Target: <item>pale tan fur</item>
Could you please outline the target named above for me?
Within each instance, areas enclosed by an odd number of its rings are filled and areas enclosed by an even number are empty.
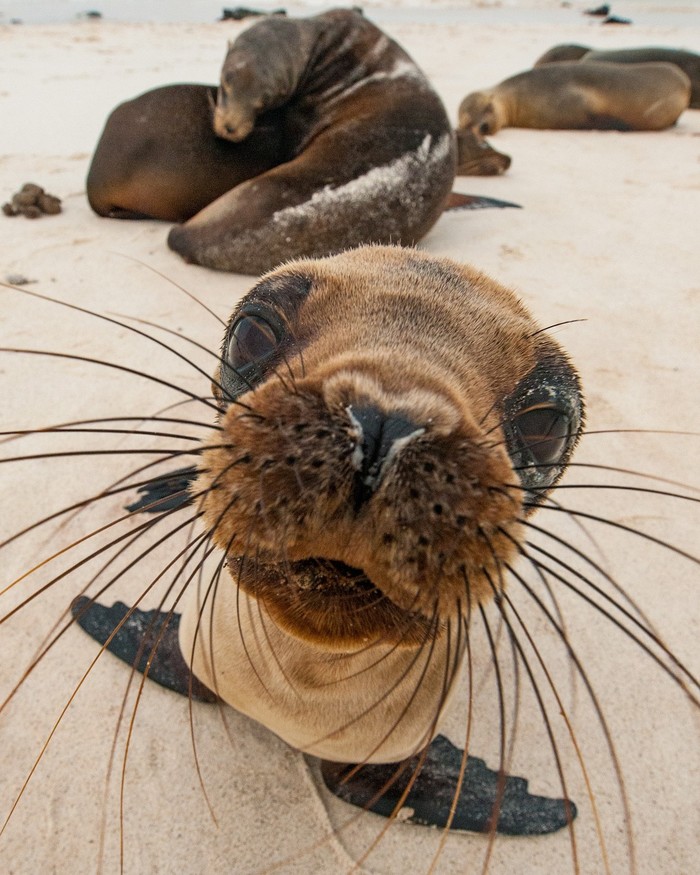
[[[689,77],[677,67],[668,63],[644,64],[616,64],[590,61],[585,63],[562,61],[541,66],[509,78],[493,88],[466,95],[459,108],[459,128],[472,130],[481,135],[493,134],[503,127],[514,127],[544,129],[589,129],[612,127],[633,130],[659,130],[669,127],[689,105],[691,89]]]

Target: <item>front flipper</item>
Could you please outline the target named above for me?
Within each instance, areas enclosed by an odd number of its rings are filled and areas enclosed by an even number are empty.
[[[192,674],[181,653],[178,637],[180,614],[155,610],[143,611],[135,607],[127,618],[130,608],[122,602],[117,602],[111,607],[104,606],[85,596],[80,596],[74,600],[71,606],[71,613],[78,623],[89,635],[102,644],[109,642],[106,648],[141,673],[145,671],[152,649],[157,646],[148,670],[148,678],[169,689],[200,701],[215,702],[218,697]],[[166,621],[167,625],[161,634],[162,627]],[[116,627],[117,633],[109,640]]]
[[[164,475],[155,478],[137,489],[137,494],[142,496],[124,508],[132,513],[140,512],[153,513],[161,513],[191,504],[193,500],[188,490],[196,478],[197,474],[197,468],[193,466],[176,470]]]
[[[500,795],[496,832],[518,836],[547,834],[567,826],[576,816],[576,807],[572,801],[531,795],[527,791],[528,781],[522,778],[499,774],[488,768],[483,760],[469,755],[462,787],[450,829],[486,832],[491,829],[496,804]],[[420,754],[403,763],[372,764],[359,767],[347,781],[342,779],[357,767],[321,760],[321,771],[327,788],[344,801],[385,816],[391,816],[419,762]],[[461,765],[463,752],[440,734],[431,743],[419,774],[402,805],[402,810],[410,811],[410,817],[399,817],[412,823],[442,827],[447,824]]]
[[[456,191],[452,191],[447,200],[443,211],[469,210],[488,208],[522,208],[521,206],[513,202],[506,201],[485,196],[464,194]]]

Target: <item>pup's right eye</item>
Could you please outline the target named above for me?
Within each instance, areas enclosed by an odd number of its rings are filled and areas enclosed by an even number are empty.
[[[274,310],[258,303],[246,305],[232,324],[223,351],[220,374],[221,386],[226,400],[234,400],[239,396],[262,382],[269,370],[274,367],[281,354],[280,346],[289,333],[285,325]]]
[[[234,325],[229,338],[227,353],[227,360],[229,365],[238,371],[246,365],[267,358],[278,347],[279,339],[272,325],[260,315],[243,315]]]

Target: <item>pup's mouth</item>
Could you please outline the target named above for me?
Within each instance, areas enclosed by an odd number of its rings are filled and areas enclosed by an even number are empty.
[[[254,596],[279,626],[295,636],[334,649],[362,646],[380,640],[391,644],[410,645],[424,642],[430,634],[435,634],[437,625],[419,613],[405,610],[394,603],[371,580],[362,569],[322,556],[287,562],[265,562],[258,558],[229,556],[228,565],[233,578],[247,594]]]
[[[378,599],[384,597],[380,589],[376,587],[363,571],[339,561],[318,557],[293,562],[285,569],[281,566],[282,570],[287,572],[287,583],[296,587],[299,592],[320,592],[327,596],[339,595],[365,597],[373,594]]]

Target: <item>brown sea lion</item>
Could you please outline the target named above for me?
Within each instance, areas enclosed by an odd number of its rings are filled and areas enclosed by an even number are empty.
[[[688,107],[690,96],[690,81],[682,71],[669,63],[617,65],[594,62],[561,62],[537,67],[509,78],[492,88],[468,94],[459,106],[459,128],[470,129],[481,135],[494,134],[503,127],[515,127],[545,129],[607,129],[625,131],[644,131],[661,130],[675,123],[680,114]]]
[[[213,383],[220,414],[190,489],[211,541],[224,552],[230,580],[215,588],[192,587],[185,599],[178,633],[170,626],[149,666],[149,675],[184,693],[191,691],[190,665],[201,697],[219,698],[262,723],[294,747],[328,761],[325,780],[344,797],[369,805],[396,770],[354,780],[329,763],[395,763],[416,756],[433,741],[464,660],[468,619],[501,593],[507,569],[521,548],[523,520],[541,503],[562,474],[580,434],[584,409],[577,376],[561,347],[538,328],[515,294],[473,269],[402,248],[362,247],[325,260],[292,262],[263,277],[237,306],[226,331],[221,362]],[[496,779],[476,805],[472,786],[459,805],[454,827],[486,830],[492,816],[500,831],[514,833],[548,832],[566,825],[576,813],[572,802],[522,795],[510,778],[499,802]],[[83,597],[73,607],[80,624],[131,663],[145,656],[138,649],[144,628],[164,620],[120,605],[107,610]],[[431,786],[443,769],[457,776],[462,758],[440,741],[412,787],[408,803],[417,821],[450,825],[450,804],[434,807]],[[161,482],[134,508],[163,509],[171,498]]]
[[[535,66],[563,60],[580,60],[624,64],[657,63],[671,63],[678,67],[689,77],[691,84],[690,108],[700,108],[700,54],[680,49],[653,46],[619,49],[596,50],[589,47],[574,44],[556,46],[549,50],[535,62]]]
[[[482,137],[476,134],[470,129],[456,130],[457,146],[457,175],[467,175],[486,176],[503,174],[510,166],[512,160],[508,155],[498,152]]]
[[[257,274],[291,257],[324,255],[366,242],[417,242],[440,216],[454,178],[456,153],[454,140],[443,104],[418,67],[400,46],[356,11],[336,10],[306,19],[272,17],[243,32],[230,47],[223,66],[213,119],[214,132],[227,143],[214,145],[203,90],[191,92],[192,110],[174,120],[168,105],[150,107],[141,126],[128,123],[141,112],[141,100],[160,101],[159,91],[120,108],[121,117],[109,121],[97,148],[88,177],[88,196],[97,213],[124,217],[193,218],[171,231],[167,243],[187,260],[218,269]],[[246,167],[221,175],[227,145],[241,148]],[[200,198],[187,205],[187,196],[199,183],[176,179],[194,165],[207,187]],[[256,168],[257,146],[247,141],[255,135],[266,144]],[[167,193],[172,180],[177,198]],[[203,202],[213,194],[213,202],[204,208]]]

